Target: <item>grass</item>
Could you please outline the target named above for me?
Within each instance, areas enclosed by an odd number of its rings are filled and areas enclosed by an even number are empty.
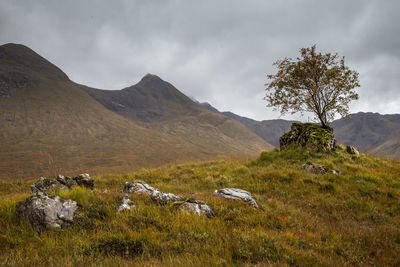
[[[75,223],[65,228],[53,230],[40,234],[16,216],[16,204],[28,196],[30,181],[0,181],[0,222],[0,262],[7,266],[130,266],[135,264],[139,266],[247,266],[251,265],[340,266],[350,265],[363,266],[394,266],[400,264],[400,162],[375,158],[365,155],[357,157],[341,152],[326,154],[314,153],[306,150],[290,149],[284,152],[275,151],[262,153],[260,157],[252,161],[218,161],[168,166],[156,169],[146,169],[126,175],[96,177],[96,192],[77,187],[69,191],[56,191],[59,196],[76,200],[81,207],[75,216]],[[210,219],[181,212],[170,206],[159,206],[145,196],[130,195],[137,207],[130,213],[116,214],[124,182],[141,179],[163,191],[203,200],[212,207],[216,215]],[[213,190],[225,187],[236,187],[251,191],[263,209],[255,209],[243,203],[212,197]],[[341,176],[307,174],[300,170],[301,165],[310,161],[343,171]],[[100,193],[105,187],[109,192]]]

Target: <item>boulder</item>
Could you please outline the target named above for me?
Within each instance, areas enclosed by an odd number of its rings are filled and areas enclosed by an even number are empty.
[[[68,177],[68,176],[66,177],[62,175],[58,175],[56,178],[56,182],[57,181],[61,184],[67,186],[65,187],[71,188],[78,185],[76,181],[72,178]]]
[[[79,186],[81,186],[91,189],[95,188],[94,187],[94,182],[93,178],[90,177],[89,174],[85,173],[83,174],[81,174],[73,178]]]
[[[358,149],[353,146],[346,146],[346,151],[350,154],[358,156],[360,154],[358,150]]]
[[[124,211],[130,211],[132,207],[133,209],[135,206],[133,202],[134,201],[131,201],[128,195],[124,195],[122,199],[122,203],[119,207],[118,209],[118,213],[120,213]]]
[[[198,215],[203,215],[209,218],[213,215],[213,212],[209,206],[202,201],[198,201],[192,198],[191,198],[180,204],[179,205],[179,210],[180,210]]]
[[[149,195],[152,200],[162,205],[178,201],[182,201],[184,198],[180,196],[175,195],[171,193],[166,193],[162,192],[156,188],[154,188],[143,182],[138,182],[134,183],[130,182],[126,182],[124,188],[124,192]]]
[[[316,174],[320,174],[322,175],[328,173],[330,173],[336,175],[340,175],[341,173],[340,171],[336,170],[330,170],[324,166],[319,164],[308,162],[302,166],[301,169],[308,173]]]
[[[73,223],[73,216],[78,207],[76,202],[72,200],[66,200],[61,198],[57,196],[52,196],[40,191],[38,191],[23,202],[19,206],[19,212],[20,216],[26,220],[32,225],[36,227],[40,231],[44,229],[53,228],[59,228],[68,223]]]
[[[225,199],[229,199],[240,200],[245,202],[256,208],[259,208],[259,206],[255,200],[250,192],[241,189],[233,188],[224,188],[226,189],[215,190],[214,195]]]
[[[310,123],[293,123],[290,131],[284,134],[280,139],[280,149],[282,150],[292,145],[303,147],[310,149],[319,151],[324,152],[335,150],[336,146],[336,141],[334,137],[332,128],[325,128],[319,125]]]

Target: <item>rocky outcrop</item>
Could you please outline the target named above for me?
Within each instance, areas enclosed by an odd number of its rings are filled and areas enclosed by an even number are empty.
[[[68,223],[73,223],[73,217],[74,213],[78,208],[77,203],[72,200],[66,200],[61,198],[57,196],[52,196],[40,191],[38,191],[23,202],[19,206],[19,212],[20,216],[26,220],[32,225],[36,227],[40,231],[44,229],[51,228],[59,228],[63,226]]]
[[[72,178],[59,175],[54,179],[41,177],[39,180],[32,184],[30,188],[32,192],[39,192],[37,191],[45,192],[56,189],[69,189],[77,185],[91,189],[95,188],[94,187],[94,180],[87,174],[81,174],[77,176]]]
[[[353,146],[346,146],[346,151],[350,154],[358,156],[360,154],[358,150]]]
[[[224,188],[226,189],[215,190],[214,195],[225,199],[229,199],[240,200],[245,202],[256,208],[259,208],[259,206],[255,200],[250,192],[241,189],[233,188]]]
[[[124,192],[149,195],[151,199],[159,204],[163,205],[174,202],[184,200],[184,198],[180,196],[175,195],[171,193],[166,193],[162,192],[156,188],[154,188],[143,182],[135,182],[137,183],[130,182],[126,182],[124,188]]]
[[[118,209],[118,213],[124,212],[125,211],[129,211],[136,206],[134,204],[130,199],[128,195],[124,195],[122,198],[122,203],[119,207]]]
[[[341,173],[341,172],[337,170],[331,170],[324,166],[319,164],[308,162],[301,167],[301,169],[308,173],[317,174],[321,174],[321,175],[329,173],[336,175],[342,174]]]
[[[293,123],[290,131],[284,134],[280,139],[280,149],[282,150],[288,147],[288,146],[295,145],[318,151],[325,152],[335,150],[336,146],[336,140],[334,139],[333,130],[332,128],[325,128],[321,126],[316,124],[306,123]]]
[[[209,219],[212,215],[213,217],[213,212],[211,208],[204,202],[202,201],[198,201],[192,198],[191,198],[180,204],[179,205],[179,210],[198,215],[202,215],[208,217]]]

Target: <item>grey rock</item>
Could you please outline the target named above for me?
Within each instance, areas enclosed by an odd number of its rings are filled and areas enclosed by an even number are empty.
[[[179,209],[183,211],[198,215],[203,215],[207,217],[209,217],[213,216],[213,212],[211,208],[204,202],[202,201],[198,201],[192,198],[187,200],[186,201],[179,205]]]
[[[154,201],[162,205],[178,201],[182,201],[184,198],[180,196],[175,195],[171,193],[166,193],[162,192],[156,188],[154,188],[143,182],[135,182],[137,183],[130,182],[126,182],[124,188],[124,192],[148,195]]]
[[[57,181],[53,179],[41,177],[38,181],[35,182],[31,185],[30,189],[32,192],[36,192],[40,191],[43,192],[54,189],[62,187],[60,183]]]
[[[81,174],[73,178],[79,186],[82,186],[90,189],[94,189],[94,182],[93,178],[90,177],[89,174],[85,173],[83,174]]]
[[[40,191],[38,191],[23,202],[19,206],[19,213],[21,217],[27,220],[31,225],[36,226],[39,231],[50,228],[59,228],[68,223],[73,223],[73,217],[74,213],[78,208],[77,203],[72,200],[66,200],[61,198],[57,196],[52,196]]]
[[[66,177],[62,175],[58,175],[56,178],[56,182],[57,181],[61,184],[67,186],[65,187],[71,188],[78,185],[76,181],[72,178],[68,177],[68,176]]]
[[[241,189],[233,188],[223,188],[225,189],[215,190],[214,195],[225,199],[229,199],[240,200],[245,202],[256,208],[259,208],[259,206],[254,198],[250,192]]]
[[[308,173],[316,174],[320,174],[322,175],[328,173],[330,173],[336,175],[340,175],[341,173],[340,171],[336,170],[330,170],[324,166],[319,164],[308,162],[302,166],[301,169]]]
[[[360,154],[358,150],[358,149],[353,146],[346,146],[346,151],[350,154],[359,156],[358,155]]]
[[[136,206],[134,204],[130,199],[128,195],[124,195],[122,199],[122,203],[119,207],[118,209],[118,213],[124,212],[125,211],[129,211]]]

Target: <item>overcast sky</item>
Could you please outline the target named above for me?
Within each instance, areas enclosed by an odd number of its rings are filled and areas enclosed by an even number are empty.
[[[28,1],[0,0],[0,44],[12,42],[28,46],[61,68],[72,80],[92,87],[116,90],[135,84],[147,73],[155,74],[174,85],[185,94],[200,101],[206,101],[222,111],[228,110],[258,120],[279,118],[279,114],[266,107],[263,99],[266,75],[276,72],[271,63],[285,57],[295,57],[301,47],[316,45],[321,52],[336,52],[346,57],[347,64],[360,73],[360,100],[351,106],[351,112],[366,111],[385,113],[400,113],[400,1],[334,0],[330,1],[312,0],[268,0],[216,0],[204,1],[176,0],[74,1]],[[294,118],[287,116],[281,118]]]

